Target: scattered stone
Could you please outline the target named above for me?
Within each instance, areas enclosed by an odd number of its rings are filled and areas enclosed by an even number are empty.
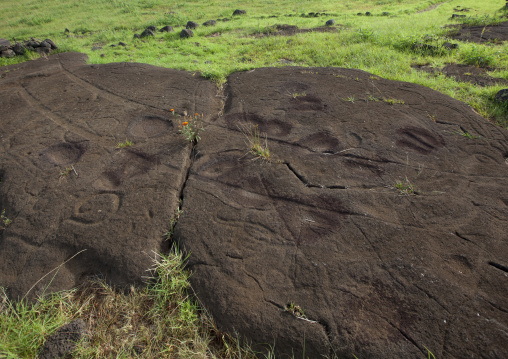
[[[206,64],[212,64],[212,61],[206,60],[208,61],[203,62]]]
[[[127,44],[123,42],[119,42],[118,45],[121,46],[127,46]]]
[[[158,31],[162,32],[170,32],[174,31],[173,27],[168,25],[166,26],[165,26]]]
[[[8,49],[11,45],[10,41],[5,39],[0,39],[0,51],[4,51]]]
[[[212,26],[216,25],[217,22],[214,20],[209,20],[205,22],[204,21],[203,26]]]
[[[38,359],[49,359],[70,358],[78,343],[87,333],[86,325],[84,321],[80,319],[77,319],[63,326],[52,335],[48,337],[38,355]]]
[[[438,48],[437,46],[426,44],[418,42],[416,42],[411,45],[411,49],[414,51],[419,51],[428,52],[432,53],[437,52]]]
[[[16,55],[20,55],[20,56],[25,54],[25,46],[18,42],[16,42],[12,48]]]
[[[373,15],[369,12],[366,12],[365,15],[367,16],[371,16]]]
[[[451,19],[460,18],[465,18],[466,16],[467,15],[452,14]]]
[[[147,27],[146,29],[150,30],[154,32],[158,31],[157,30],[156,27],[152,25],[152,26]]]
[[[180,33],[180,38],[189,38],[194,36],[193,32],[189,29],[183,29]]]
[[[141,33],[140,38],[142,38],[150,36],[155,36],[155,34],[153,30],[149,28],[146,29]]]
[[[134,36],[133,37],[137,39],[140,39],[142,37],[138,34],[134,34]]]
[[[507,89],[503,89],[496,93],[495,97],[496,101],[508,104],[508,87]]]
[[[364,14],[360,12],[356,14],[359,16],[363,16]]]
[[[246,15],[246,10],[240,10],[238,9],[233,12],[233,16],[240,15]]]
[[[43,55],[49,54],[52,50],[57,48],[53,41],[46,39],[42,41],[31,38],[32,39],[22,42],[18,42],[11,44],[8,40],[0,39],[0,57],[12,57],[18,55],[20,56],[25,54],[26,51],[33,51]]]
[[[106,56],[103,52],[100,56],[102,58],[104,58]]]
[[[6,50],[5,50],[0,53],[0,57],[11,58],[17,55],[15,53],[13,50],[9,49],[8,49]]]
[[[64,33],[65,34],[69,34],[70,32],[71,31],[67,28],[65,28]]]
[[[382,16],[388,16],[391,14],[388,12],[384,12],[383,11]]]
[[[325,25],[327,26],[331,26],[335,24],[335,20],[333,19],[329,19],[331,20],[326,21]]]
[[[50,44],[51,48],[51,49],[55,50],[53,49],[58,49],[57,45],[50,39],[46,39],[43,41],[49,44]]]
[[[442,47],[447,49],[450,50],[458,49],[460,45],[448,42],[444,42],[446,43],[443,43]]]
[[[195,29],[199,27],[199,24],[193,21],[188,21],[186,25],[186,29]]]
[[[90,49],[93,51],[97,51],[102,49],[102,47],[100,46],[94,46]]]

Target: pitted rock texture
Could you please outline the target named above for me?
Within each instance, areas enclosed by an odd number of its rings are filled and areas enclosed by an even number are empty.
[[[425,358],[427,347],[439,358],[498,358],[508,356],[508,304],[508,132],[486,121],[465,104],[419,85],[386,80],[355,69],[294,67],[258,69],[231,75],[222,94],[208,81],[188,73],[138,64],[85,65],[83,54],[64,54],[1,69],[0,100],[2,104],[0,166],[0,204],[12,222],[0,235],[0,285],[9,287],[11,297],[23,296],[34,283],[66,260],[48,290],[71,288],[88,274],[103,274],[113,285],[137,284],[151,265],[150,252],[168,248],[162,237],[182,199],[183,210],[173,238],[190,254],[191,283],[201,303],[211,312],[219,328],[254,342],[274,346],[278,354],[313,357],[336,355],[342,358]],[[176,118],[169,111],[172,107],[176,113],[204,113],[204,130],[196,146],[179,137]],[[267,144],[272,155],[270,162],[250,155],[249,132],[259,129],[261,145]],[[128,139],[135,145],[119,150],[115,145]],[[52,275],[38,283],[31,293],[42,290]],[[290,305],[303,309],[306,318],[296,317]]]
[[[386,80],[356,70],[290,67],[279,69],[260,69],[229,76],[225,114],[209,124],[201,142],[184,191],[184,208],[175,235],[190,253],[189,267],[194,273],[190,280],[200,299],[212,313],[220,328],[243,335],[253,341],[271,344],[281,352],[301,357],[305,345],[305,354],[312,358],[335,354],[342,358],[425,358],[428,347],[437,357],[455,358],[472,357],[495,358],[507,356],[508,234],[508,132],[485,121],[466,105],[422,86]],[[248,141],[242,130],[254,124],[265,135],[273,159],[269,162],[250,156]],[[300,319],[283,309],[292,303],[302,308],[309,321]],[[413,184],[415,193],[407,196],[394,188],[398,182]]]
[[[86,323],[80,319],[76,319],[58,329],[54,334],[47,338],[38,355],[38,359],[49,359],[72,358],[72,353],[76,347],[78,342],[83,339],[87,334]]]
[[[180,194],[190,162],[191,145],[179,136],[177,125],[169,111],[172,107],[207,113],[209,108],[216,107],[216,85],[186,72],[158,68],[142,64],[111,64],[104,66],[85,65],[85,54],[67,53],[0,69],[4,74],[0,80],[1,126],[0,144],[0,207],[13,222],[0,235],[0,285],[8,287],[12,298],[23,297],[38,280],[77,253],[82,252],[61,267],[53,280],[54,271],[37,284],[29,294],[35,296],[51,282],[49,291],[74,287],[84,276],[100,274],[116,285],[139,283],[153,264],[154,251],[161,251],[169,245],[162,236],[179,204]],[[116,145],[127,140],[134,142],[131,147],[119,149]]]

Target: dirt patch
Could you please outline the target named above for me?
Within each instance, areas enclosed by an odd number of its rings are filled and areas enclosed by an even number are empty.
[[[457,40],[473,42],[480,43],[501,43],[504,41],[508,40],[508,20],[497,25],[479,26],[453,25],[452,27],[453,29],[450,34],[450,37]]]
[[[456,81],[467,82],[483,87],[488,86],[494,86],[500,84],[508,84],[508,80],[489,76],[488,73],[497,69],[492,68],[483,68],[474,66],[459,64],[449,64],[440,69],[424,65],[412,65],[413,68],[430,73],[436,74],[441,73],[448,77],[455,78]]]

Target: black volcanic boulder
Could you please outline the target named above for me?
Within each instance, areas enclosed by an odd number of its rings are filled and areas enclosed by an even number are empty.
[[[224,116],[214,119],[199,142],[184,193],[183,211],[174,235],[190,254],[188,265],[192,272],[191,283],[198,297],[214,317],[219,328],[259,343],[274,345],[277,353],[316,358],[333,354],[341,358],[424,358],[428,349],[438,358],[508,358],[508,225],[508,132],[484,120],[465,104],[420,85],[385,80],[358,70],[293,67],[276,69],[260,69],[229,75]],[[269,146],[270,161],[250,154],[254,146]]]
[[[498,102],[500,102],[508,104],[508,89],[502,89],[496,93],[495,98]]]
[[[187,29],[183,29],[180,33],[180,38],[187,38],[195,36],[193,35],[195,34],[191,31],[193,30]]]
[[[174,31],[173,27],[168,25],[163,27],[160,30],[160,32],[170,32]]]
[[[188,21],[186,25],[186,29],[195,29],[199,27],[199,24],[193,21]]]
[[[213,26],[217,24],[216,20],[209,20],[205,22],[204,21],[203,26]]]
[[[233,13],[232,15],[235,16],[242,15],[246,15],[246,10],[244,10],[236,9]]]
[[[12,222],[0,230],[0,283],[12,298],[30,296],[73,287],[90,275],[100,275],[117,286],[139,285],[151,264],[153,251],[166,251],[170,244],[163,238],[178,207],[183,206],[173,237],[187,253],[193,291],[214,318],[219,329],[274,349],[279,356],[362,358],[426,358],[428,349],[438,358],[508,358],[508,241],[508,132],[486,121],[467,105],[420,85],[386,80],[359,70],[335,68],[264,68],[229,75],[222,107],[214,83],[190,73],[131,63],[85,65],[86,56],[70,52],[3,68],[0,90],[2,108],[0,146],[0,206]],[[204,113],[201,140],[193,145],[178,134],[179,114]],[[43,275],[58,267],[55,277]]]

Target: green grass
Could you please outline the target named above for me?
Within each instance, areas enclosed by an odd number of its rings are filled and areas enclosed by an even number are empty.
[[[47,337],[60,327],[76,318],[80,318],[87,323],[90,334],[80,342],[72,357],[79,358],[156,358],[254,358],[254,352],[247,347],[242,347],[231,338],[215,329],[212,322],[206,314],[198,309],[196,302],[188,296],[189,282],[189,273],[183,268],[185,260],[178,251],[173,250],[166,256],[156,255],[153,275],[145,288],[131,288],[127,293],[115,290],[101,281],[91,281],[76,289],[52,294],[40,298],[33,304],[29,304],[25,301],[13,302],[8,299],[4,289],[0,287],[0,358],[34,358]]]

